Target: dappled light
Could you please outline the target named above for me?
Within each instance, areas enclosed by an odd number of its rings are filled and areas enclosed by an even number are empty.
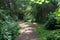
[[[0,0],[0,40],[60,40],[60,0]]]
[[[47,3],[49,3],[49,1],[44,1]]]
[[[51,1],[47,0],[32,0],[30,1],[38,4],[43,4],[45,1],[45,3],[49,3]]]

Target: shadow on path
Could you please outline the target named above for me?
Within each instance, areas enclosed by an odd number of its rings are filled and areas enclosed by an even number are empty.
[[[24,22],[20,22],[17,24],[19,24],[21,28],[20,33],[20,35],[14,40],[37,40],[37,37],[35,32],[33,31],[36,30],[36,29],[33,24],[29,24]]]

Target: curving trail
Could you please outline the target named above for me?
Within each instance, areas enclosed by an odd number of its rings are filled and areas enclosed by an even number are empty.
[[[24,22],[19,22],[20,28],[21,26],[20,35],[14,40],[37,40],[37,37],[35,32],[33,31],[36,30],[36,29],[33,24],[29,24]]]

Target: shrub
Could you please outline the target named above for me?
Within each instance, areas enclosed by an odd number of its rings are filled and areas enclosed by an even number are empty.
[[[53,32],[55,33],[49,35],[48,37],[47,35],[47,40],[60,40],[60,32]]]
[[[12,22],[6,21],[1,23],[0,22],[1,27],[0,25],[0,36],[1,36],[0,40],[13,40],[14,38],[14,36],[15,38],[18,33],[19,28],[16,23],[17,22]]]
[[[0,40],[14,40],[14,39],[18,34],[19,33],[18,30],[20,29],[17,24],[17,21],[13,20],[13,18],[9,15],[5,15],[6,12],[3,13],[1,10],[0,16],[1,14],[0,19]]]
[[[55,16],[52,14],[50,14],[48,18],[48,20],[45,25],[45,28],[48,29],[54,29],[56,22]]]

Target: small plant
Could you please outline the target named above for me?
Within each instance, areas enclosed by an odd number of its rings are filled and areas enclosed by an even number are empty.
[[[48,37],[47,35],[47,40],[60,40],[60,32],[53,32],[55,33],[49,35]]]
[[[17,22],[13,22],[5,21],[6,22],[2,22],[0,28],[0,36],[1,36],[0,40],[4,40],[2,39],[7,40],[13,40],[16,36],[18,33],[19,28],[16,23]]]
[[[55,16],[52,14],[50,14],[48,18],[48,20],[46,24],[45,23],[45,28],[48,29],[54,29],[56,22]]]
[[[0,16],[1,14],[0,18],[1,16],[0,21],[0,40],[14,40],[14,39],[18,34],[20,32],[18,32],[20,28],[17,24],[18,23],[14,20],[13,19],[10,15],[5,15],[5,11],[3,14],[1,10]]]

